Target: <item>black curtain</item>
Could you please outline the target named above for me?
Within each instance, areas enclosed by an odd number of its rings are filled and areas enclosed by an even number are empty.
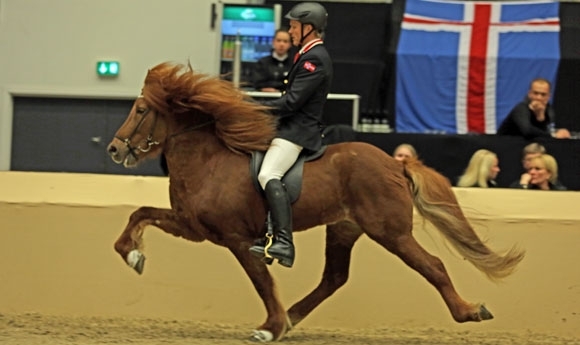
[[[567,128],[573,131],[580,131],[580,91],[578,90],[580,86],[580,3],[560,3],[560,22],[561,26],[560,37],[560,44],[561,56],[553,98],[553,103],[556,114],[556,125],[559,127]]]

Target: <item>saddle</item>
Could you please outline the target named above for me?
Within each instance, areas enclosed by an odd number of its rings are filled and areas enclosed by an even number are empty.
[[[281,180],[285,186],[291,203],[294,203],[300,196],[302,184],[303,168],[305,162],[313,161],[321,157],[327,149],[327,145],[321,147],[318,151],[311,151],[303,150],[294,164],[286,173]],[[258,181],[258,174],[265,155],[265,151],[255,151],[251,153],[250,166],[250,170],[251,178],[255,188],[264,196],[264,192]]]

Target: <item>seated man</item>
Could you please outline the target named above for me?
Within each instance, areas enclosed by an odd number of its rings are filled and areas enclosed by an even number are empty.
[[[548,102],[550,98],[550,90],[551,86],[548,80],[541,78],[537,78],[531,82],[527,97],[525,101],[521,102],[515,106],[501,124],[497,131],[497,135],[505,135],[522,136],[527,139],[532,139],[540,137],[570,138],[569,130],[561,128],[553,132],[550,129],[554,122],[554,111]]]

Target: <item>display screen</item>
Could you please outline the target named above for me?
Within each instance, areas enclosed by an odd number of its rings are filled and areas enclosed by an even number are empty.
[[[233,58],[235,43],[236,39],[239,39],[241,43],[241,60],[244,62],[254,62],[262,57],[270,54],[272,45],[273,36],[277,27],[275,11],[273,7],[224,4],[221,26],[221,59],[227,61]]]

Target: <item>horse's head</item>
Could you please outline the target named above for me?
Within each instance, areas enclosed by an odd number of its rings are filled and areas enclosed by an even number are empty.
[[[146,158],[152,158],[157,156],[162,152],[162,148],[167,136],[166,122],[162,119],[162,115],[148,105],[144,97],[139,97],[136,100],[126,120],[117,131],[112,141],[108,146],[107,150],[112,159],[115,163],[122,164],[126,167],[134,167],[138,165],[140,161]]]
[[[142,90],[142,96],[137,99],[127,119],[116,133],[115,137],[108,147],[108,152],[114,161],[127,167],[134,167],[144,158],[154,157],[161,153],[171,139],[176,137],[197,140],[207,147],[215,143],[219,144],[221,149],[228,149],[236,153],[247,153],[257,150],[266,150],[276,133],[276,119],[268,113],[269,108],[256,103],[231,83],[220,78],[194,72],[190,65],[161,63],[148,71]],[[207,140],[213,136],[218,140]],[[203,132],[205,136],[198,135]]]

